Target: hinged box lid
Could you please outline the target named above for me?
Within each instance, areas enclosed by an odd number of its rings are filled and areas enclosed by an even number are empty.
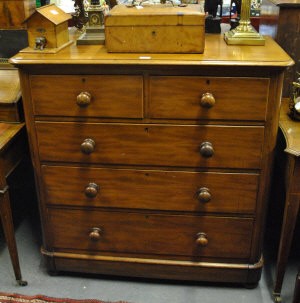
[[[178,26],[182,25],[197,26],[204,26],[205,22],[205,15],[202,6],[198,5],[188,5],[185,7],[172,6],[164,5],[159,5],[134,7],[128,7],[125,5],[117,5],[106,15],[105,22],[105,26]]]

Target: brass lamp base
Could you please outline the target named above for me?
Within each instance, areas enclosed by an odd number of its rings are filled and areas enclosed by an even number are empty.
[[[245,31],[245,27],[239,26],[237,28],[225,33],[225,37],[224,38],[227,44],[230,45],[265,45],[265,39],[258,33],[256,31],[251,25],[248,25]]]

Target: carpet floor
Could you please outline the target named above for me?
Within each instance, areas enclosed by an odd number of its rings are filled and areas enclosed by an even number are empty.
[[[81,300],[77,300],[66,298],[56,298],[44,296],[43,295],[29,296],[19,294],[5,293],[1,293],[0,291],[0,303],[130,303],[128,302],[122,301],[114,302],[89,299]]]

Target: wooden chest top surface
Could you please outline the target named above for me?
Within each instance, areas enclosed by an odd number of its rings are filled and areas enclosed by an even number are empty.
[[[221,35],[205,35],[205,49],[203,54],[153,54],[131,53],[108,53],[104,45],[81,45],[77,46],[74,44],[62,50],[56,54],[40,54],[20,53],[11,58],[10,62],[15,65],[40,64],[103,64],[116,65],[120,64],[135,65],[179,65],[212,66],[210,65],[247,66],[286,67],[294,64],[294,62],[285,51],[281,49],[273,39],[267,36],[265,37],[266,41],[265,46],[228,46]]]

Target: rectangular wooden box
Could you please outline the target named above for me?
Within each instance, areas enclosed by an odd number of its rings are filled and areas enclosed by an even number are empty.
[[[135,7],[128,7],[124,5],[116,5],[105,18],[105,29],[106,45],[108,52],[125,52],[148,53],[203,53],[204,49],[205,17],[202,7],[199,5],[189,5],[185,7],[176,7],[159,5],[155,6]]]

